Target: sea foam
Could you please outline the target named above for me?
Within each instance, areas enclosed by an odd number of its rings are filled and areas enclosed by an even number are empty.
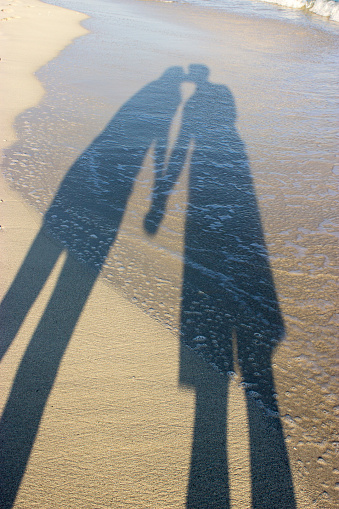
[[[276,4],[292,8],[303,9],[321,16],[327,17],[333,21],[339,22],[339,2],[331,0],[260,0],[267,2]]]

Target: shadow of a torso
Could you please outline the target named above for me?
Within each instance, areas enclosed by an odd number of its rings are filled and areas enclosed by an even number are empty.
[[[181,323],[182,342],[199,352],[207,361],[214,364],[223,374],[233,370],[232,329],[236,332],[238,347],[238,359],[245,381],[252,385],[252,390],[259,390],[267,406],[275,408],[275,401],[269,393],[272,384],[265,382],[265,370],[269,366],[272,351],[285,332],[272,277],[256,196],[244,145],[235,127],[235,107],[232,95],[226,86],[205,82],[197,85],[197,91],[186,104],[183,115],[182,131],[170,165],[181,165],[183,150],[193,141],[193,147],[190,164],[188,198],[185,228],[185,244]],[[189,383],[182,372],[181,379],[183,383]]]
[[[154,162],[156,167],[162,166],[167,145],[167,137],[172,119],[181,100],[179,85],[182,73],[181,68],[169,68],[158,80],[147,85],[123,105],[103,131],[77,160],[66,175],[44,219],[44,228],[80,259],[99,271],[116,236],[137,176],[141,169],[145,155],[150,148],[154,148]]]

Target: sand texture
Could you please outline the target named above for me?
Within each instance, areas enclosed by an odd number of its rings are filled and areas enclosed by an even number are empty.
[[[336,505],[335,424],[336,391],[333,343],[336,273],[332,223],[321,223],[327,257],[319,254],[318,222],[309,210],[321,213],[321,198],[313,198],[313,167],[320,176],[317,191],[333,209],[336,197],[328,189],[334,159],[332,137],[320,141],[328,158],[305,162],[300,146],[301,113],[306,106],[322,113],[322,102],[308,89],[301,105],[298,81],[289,96],[265,93],[261,72],[267,72],[276,91],[278,79],[270,67],[274,58],[282,62],[289,50],[298,63],[308,48],[308,33],[271,21],[258,22],[178,5],[136,0],[112,1],[115,44],[97,73],[90,75],[97,57],[93,47],[102,48],[103,63],[109,38],[94,24],[81,25],[88,15],[32,0],[0,0],[0,44],[1,145],[5,178],[0,181],[1,360],[0,385],[0,509],[106,509],[224,509],[334,509]],[[179,330],[185,335],[182,310],[189,294],[189,271],[185,251],[188,241],[194,247],[194,234],[189,237],[185,221],[190,181],[190,154],[195,154],[192,140],[182,170],[168,194],[167,211],[159,230],[150,235],[145,219],[149,211],[156,153],[154,141],[144,158],[113,242],[103,239],[104,258],[88,264],[58,240],[61,230],[53,227],[53,209],[85,159],[95,156],[101,141],[130,122],[130,113],[148,86],[158,86],[167,70],[177,65],[186,71],[192,62],[210,68],[212,88],[233,104],[231,90],[236,99],[237,129],[228,127],[239,140],[255,140],[242,154],[253,171],[254,183],[247,173],[247,189],[256,189],[258,203],[251,198],[241,228],[250,220],[270,258],[270,264],[262,263],[262,277],[275,304],[268,330],[279,339],[264,349],[251,350],[273,374],[263,374],[264,383],[274,378],[274,412],[269,413],[248,390],[240,336],[246,337],[246,324],[229,321],[229,349],[233,362],[225,374],[213,357],[203,353],[206,348],[199,335],[194,346],[179,340]],[[173,145],[196,88],[186,81],[181,87],[169,136]],[[283,119],[286,146],[264,174],[269,143],[274,141],[279,125],[279,107],[285,111]],[[288,194],[304,185],[300,174],[309,174],[308,197]],[[283,173],[289,158],[301,172]],[[26,156],[32,148],[37,155],[26,164]],[[198,315],[194,293],[192,313]],[[319,36],[320,44],[329,44],[325,36]],[[254,341],[265,343],[258,332]],[[46,224],[50,226],[51,236],[46,235]],[[272,172],[277,165],[279,180]],[[303,120],[311,124],[311,113]],[[257,36],[264,30],[266,39]]]

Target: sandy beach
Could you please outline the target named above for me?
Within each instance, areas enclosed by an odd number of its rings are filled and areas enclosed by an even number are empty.
[[[319,44],[318,55],[333,44],[330,36],[266,20],[256,21],[184,5],[136,0],[112,2],[107,22],[90,14],[91,5],[84,6],[85,14],[33,0],[0,0],[0,68],[2,177],[0,182],[1,360],[0,386],[1,422],[0,509],[62,508],[173,509],[177,508],[284,509],[335,509],[339,466],[335,464],[335,426],[336,390],[335,371],[336,242],[331,221],[327,220],[336,203],[334,141],[324,105],[331,111],[332,94],[322,98],[295,77],[302,61],[311,73],[318,60],[307,56],[310,41]],[[187,72],[191,63],[210,69],[209,81],[235,98],[237,136],[244,141],[258,204],[258,227],[266,240],[270,264],[263,269],[276,297],[277,326],[284,330],[271,353],[277,416],[269,415],[246,391],[246,367],[233,328],[231,344],[233,363],[227,374],[179,340],[187,269],[185,261],[185,215],[190,178],[189,157],[169,196],[166,214],[155,236],[150,236],[142,225],[150,208],[154,168],[154,143],[143,160],[114,241],[109,242],[99,271],[65,247],[58,226],[49,237],[44,230],[54,207],[82,157],[91,158],[102,138],[119,129],[132,110],[149,84],[161,82],[167,70],[177,66]],[[173,146],[180,130],[180,120],[195,87],[185,79],[169,134]],[[312,153],[309,138],[325,133]],[[275,92],[283,89],[292,75],[293,87],[279,96]],[[215,500],[203,500],[203,492],[215,494]],[[299,150],[303,144],[310,157]]]

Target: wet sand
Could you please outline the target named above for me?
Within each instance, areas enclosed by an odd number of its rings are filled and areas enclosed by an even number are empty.
[[[194,389],[179,384],[179,357],[183,357],[178,338],[181,282],[183,263],[181,256],[167,256],[168,252],[182,253],[184,224],[180,208],[185,200],[188,176],[184,173],[168,206],[169,213],[154,244],[140,232],[140,219],[149,207],[150,161],[146,161],[124,219],[117,241],[100,278],[95,281],[58,368],[56,378],[44,409],[27,463],[20,451],[20,438],[15,429],[5,430],[8,472],[21,462],[24,473],[4,484],[11,489],[0,499],[3,507],[12,507],[13,493],[19,488],[13,507],[177,508],[186,506],[196,399]],[[297,249],[288,235],[277,242],[278,235],[289,224],[285,196],[291,185],[287,178],[278,193],[275,177],[261,174],[256,151],[250,152],[265,231],[268,235],[273,274],[286,324],[286,337],[276,350],[273,365],[280,412],[292,475],[296,508],[335,508],[333,443],[334,367],[329,360],[333,344],[325,341],[334,331],[330,323],[335,297],[331,260],[326,271],[314,267],[313,274],[302,269],[317,258],[311,256],[313,217],[308,217],[308,260],[288,255]],[[242,90],[246,67],[251,65],[250,47],[259,42],[251,25],[240,18],[221,19],[210,13],[204,17],[182,6],[177,28],[168,5],[129,1],[121,10],[135,9],[131,31],[136,30],[139,15],[157,34],[159,15],[181,36],[185,33],[185,46],[179,41],[174,53],[163,61],[166,44],[146,69],[134,54],[116,77],[114,94],[109,108],[86,125],[86,131],[75,150],[81,153],[121,105],[134,93],[172,64],[186,65],[198,60],[213,69],[211,81],[227,83],[235,94],[240,115],[238,127],[245,140],[255,136],[255,119],[262,114],[263,104],[271,111],[280,106],[277,97],[266,98],[258,88],[260,73],[252,70],[253,82]],[[3,21],[2,86],[5,90],[2,149],[16,139],[12,127],[15,116],[39,102],[44,92],[32,73],[58,53],[73,38],[85,33],[79,24],[83,15],[36,2],[29,8],[21,2],[3,3],[8,20]],[[60,166],[60,171],[42,191],[31,205],[21,197],[15,183],[10,190],[4,180],[1,184],[1,250],[2,296],[10,287],[41,225],[41,216],[33,207],[44,213],[75,154],[71,151]],[[41,326],[41,318],[60,277],[65,256],[63,252],[1,361],[1,403],[9,422],[15,422],[15,415],[24,415],[28,427],[30,406],[18,398],[18,373],[29,374],[30,357],[26,350],[30,339],[43,325],[54,339],[56,328],[51,316]],[[227,442],[230,508],[251,508],[250,446],[247,410],[239,367],[235,366],[228,393]],[[188,349],[184,353],[186,364],[222,399],[226,379]],[[59,300],[61,314],[72,308],[73,293],[91,285],[92,274],[74,261],[74,280],[65,283],[69,302]],[[228,41],[237,38],[226,54],[233,63],[230,71],[218,63],[217,50],[213,61],[211,56],[225,36],[225,22],[228,28]],[[41,237],[39,247],[42,256],[59,257],[53,240]],[[262,43],[257,56],[265,64],[265,52],[277,51],[282,31],[277,33],[275,43]],[[30,292],[42,269],[36,255],[25,291]],[[193,48],[196,32],[205,36],[205,56]],[[246,26],[245,48],[238,46],[238,28]],[[276,194],[277,211],[272,213],[272,198],[267,192],[267,183]],[[335,247],[329,234],[326,239],[330,261]],[[254,105],[248,110],[248,92],[256,90]],[[300,305],[306,287],[308,295],[308,305]],[[302,32],[290,45],[307,40]],[[31,41],[32,48],[22,44],[22,38]],[[330,162],[321,162],[325,175]],[[300,226],[306,227],[304,217],[300,217]],[[50,45],[46,43],[46,33],[51,35]],[[162,282],[153,283],[161,272]],[[60,34],[60,23],[66,31]],[[296,164],[302,164],[297,153]],[[272,131],[267,127],[267,140]]]

